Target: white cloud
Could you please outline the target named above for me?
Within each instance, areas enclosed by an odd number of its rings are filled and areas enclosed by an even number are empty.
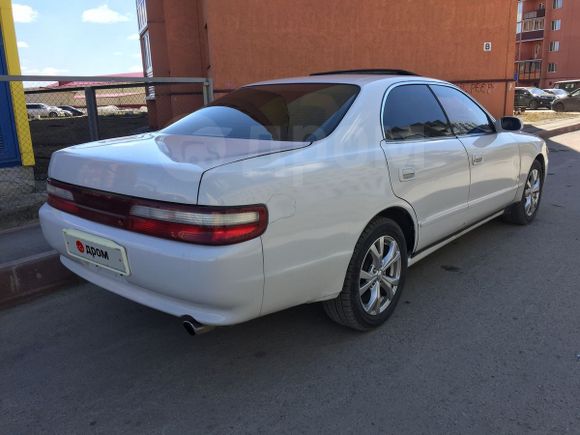
[[[139,34],[135,33],[130,35],[126,38],[129,40],[133,40],[131,41],[135,40],[135,41],[140,39]]]
[[[130,67],[129,68],[129,72],[143,72],[143,66],[141,65],[134,65]]]
[[[64,69],[55,68],[55,67],[33,68],[29,68],[25,66],[22,67],[22,72],[26,75],[57,75],[62,74],[68,72],[68,70]]]
[[[38,11],[34,10],[31,6],[21,4],[13,3],[12,8],[14,21],[18,23],[30,23],[37,20],[36,19],[38,16]]]
[[[17,47],[20,48],[29,48],[29,44],[27,42],[23,41],[17,41]]]
[[[83,11],[82,16],[82,21],[85,22],[101,24],[109,24],[129,21],[129,17],[109,8],[108,4],[104,4],[95,8]]]

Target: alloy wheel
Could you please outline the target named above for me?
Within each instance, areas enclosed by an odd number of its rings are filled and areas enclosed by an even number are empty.
[[[398,289],[401,275],[402,260],[399,246],[395,239],[389,236],[381,236],[371,245],[364,257],[360,271],[359,280],[359,292],[363,308],[365,312],[371,315],[377,315],[383,312],[391,303]]]
[[[524,195],[524,208],[527,216],[529,217],[533,215],[537,208],[540,200],[541,186],[541,180],[540,173],[538,169],[532,169],[529,173],[525,188]]]

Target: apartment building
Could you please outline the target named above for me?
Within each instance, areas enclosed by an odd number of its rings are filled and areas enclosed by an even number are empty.
[[[514,91],[513,60],[515,56],[515,43],[517,0],[468,1],[464,0],[424,0],[419,7],[417,1],[348,0],[136,0],[145,74],[149,76],[191,76],[212,78],[217,96],[244,84],[262,80],[288,76],[300,76],[319,71],[362,68],[398,68],[454,82],[472,94],[496,116],[512,113]],[[192,94],[184,88],[158,86],[148,92],[148,107],[154,127],[159,127],[203,104],[201,96]]]
[[[515,76],[518,86],[535,86],[543,88],[550,88],[557,80],[580,79],[580,0],[518,0],[518,8],[516,38],[516,61]]]

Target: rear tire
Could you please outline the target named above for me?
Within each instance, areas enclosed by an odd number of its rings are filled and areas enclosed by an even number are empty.
[[[557,112],[563,112],[565,111],[565,107],[564,104],[560,102],[561,103],[557,103],[552,106],[553,110]]]
[[[346,273],[342,291],[336,299],[323,302],[323,306],[328,316],[334,321],[340,324],[359,331],[364,331],[372,329],[384,323],[393,312],[403,290],[407,271],[407,252],[405,238],[399,226],[392,219],[380,218],[370,223],[361,235],[356,245]]]
[[[528,225],[534,220],[540,205],[543,187],[544,175],[542,170],[542,166],[538,160],[535,160],[527,176],[523,194],[519,202],[507,208],[503,217],[506,222],[521,225]]]

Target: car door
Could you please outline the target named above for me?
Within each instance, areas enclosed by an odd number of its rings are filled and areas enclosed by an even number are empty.
[[[36,104],[31,104],[27,105],[27,110],[30,115],[35,116],[39,116],[38,105]]]
[[[515,92],[515,107],[527,107],[528,103],[525,98],[525,94],[524,90],[520,89],[516,89]]]
[[[566,102],[565,106],[567,111],[580,111],[580,90],[576,90],[570,94],[570,96]]]
[[[453,134],[447,119],[436,99],[426,84],[399,84],[388,89],[384,100],[382,116],[384,139],[381,144],[386,156],[391,184],[394,194],[411,205],[417,215],[419,231],[418,249],[424,248],[442,239],[465,226],[466,213],[468,205],[470,176],[468,157],[465,147]]]
[[[43,104],[34,104],[33,107],[33,113],[36,117],[37,116],[43,117],[41,116],[46,116],[46,111]]]
[[[45,104],[39,104],[39,114],[43,117],[48,117],[49,115],[49,106]]]
[[[532,94],[531,92],[526,89],[524,89],[523,92],[523,96],[524,106],[526,107],[530,107],[535,98]]]
[[[514,201],[520,168],[519,148],[514,135],[507,132],[497,132],[492,118],[466,94],[454,87],[445,85],[432,85],[431,88],[441,104],[449,120],[454,133],[466,148],[469,158],[471,179],[469,195],[468,223],[472,223],[482,219],[504,208]]]

